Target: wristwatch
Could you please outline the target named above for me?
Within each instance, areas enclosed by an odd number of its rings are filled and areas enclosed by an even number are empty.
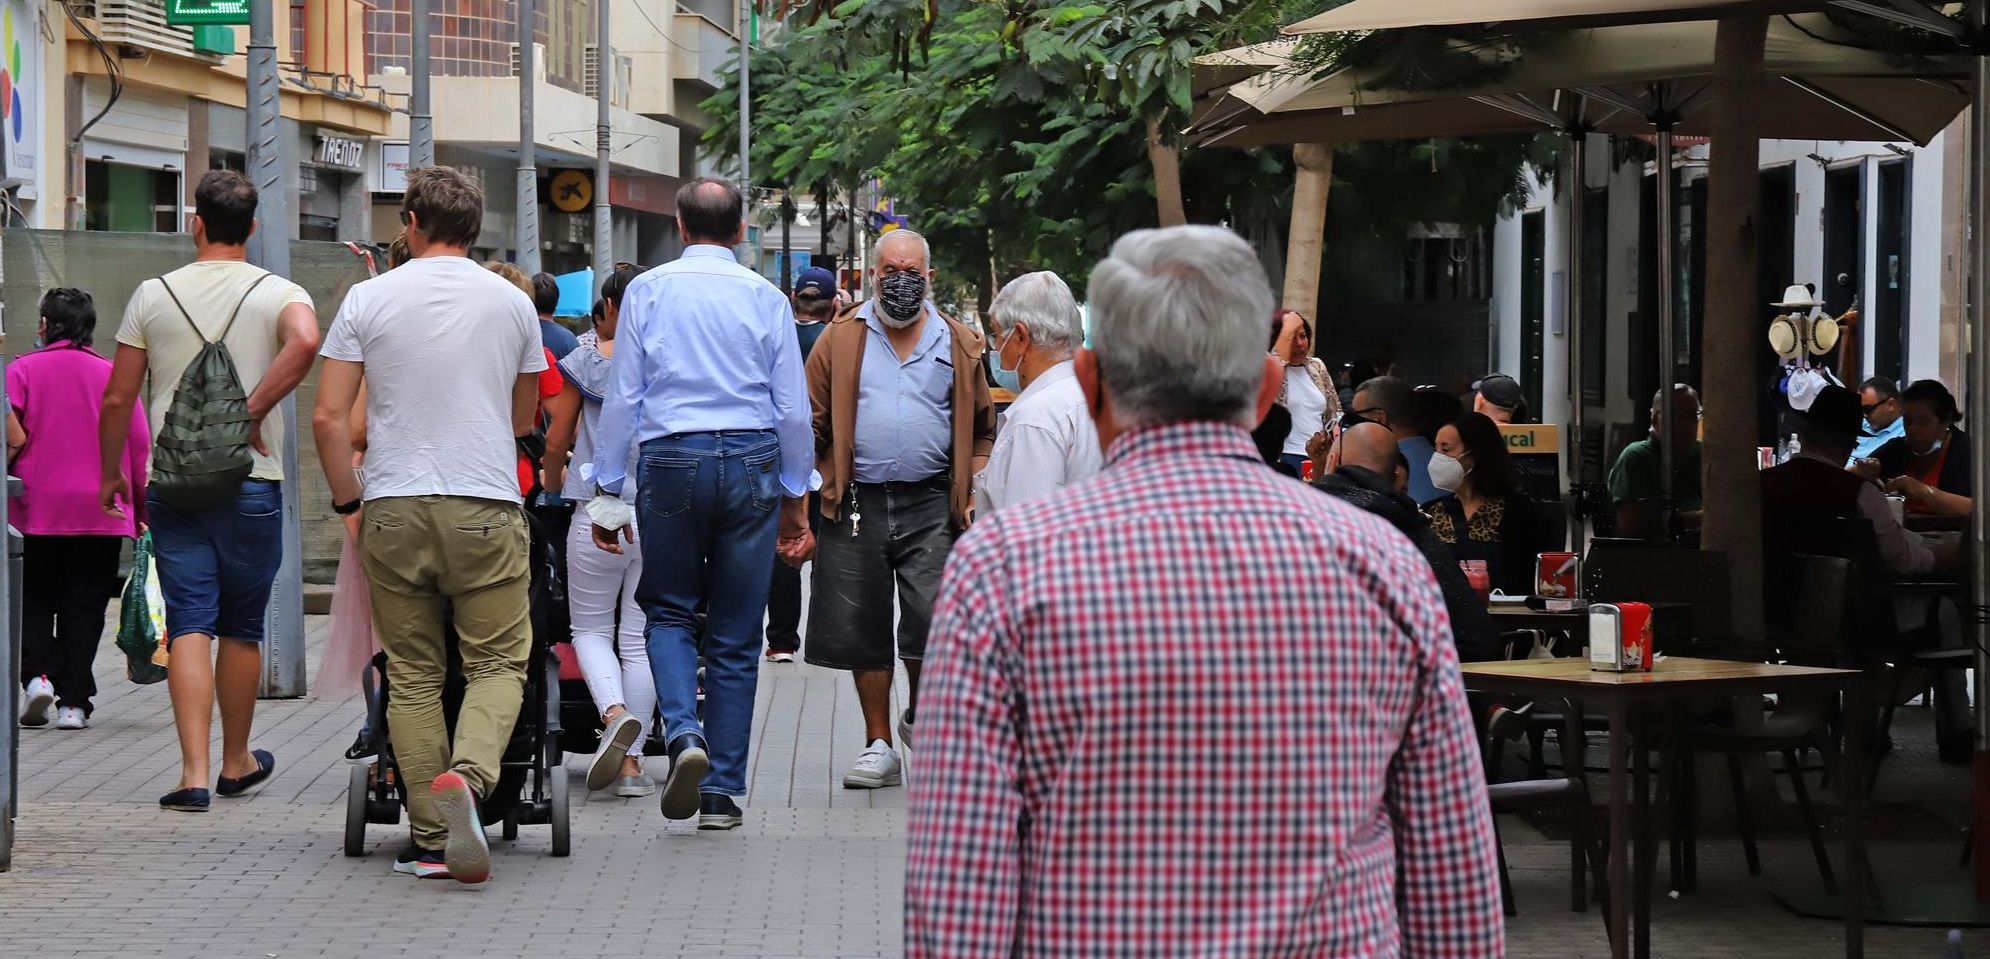
[[[334,501],[331,507],[334,513],[340,516],[346,516],[358,513],[363,503],[363,498],[356,498],[351,501],[343,504]]]

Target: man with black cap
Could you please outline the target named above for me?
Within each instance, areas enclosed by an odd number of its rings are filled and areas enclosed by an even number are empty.
[[[1474,382],[1471,387],[1473,394],[1473,411],[1486,416],[1498,424],[1523,423],[1528,411],[1524,391],[1513,377],[1499,373],[1491,373]]]
[[[1766,551],[1772,556],[1811,551],[1806,534],[1829,519],[1860,518],[1870,521],[1876,534],[1882,559],[1896,576],[1924,575],[1938,564],[1934,549],[1919,535],[1904,529],[1878,486],[1843,467],[1860,433],[1862,414],[1857,396],[1842,386],[1827,385],[1806,410],[1796,411],[1801,452],[1786,462],[1761,473]]]
[[[766,632],[766,658],[773,663],[792,664],[800,649],[801,570],[777,557],[773,565]],[[797,278],[792,296],[797,338],[803,362],[807,362],[815,343],[837,311],[838,288],[833,273],[828,269],[812,266],[803,270]]]

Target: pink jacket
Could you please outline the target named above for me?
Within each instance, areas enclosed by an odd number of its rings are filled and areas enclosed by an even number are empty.
[[[61,340],[17,359],[7,367],[5,379],[9,401],[26,435],[26,443],[12,463],[12,473],[23,480],[23,495],[9,501],[9,522],[26,535],[60,536],[91,535],[133,537],[143,519],[147,462],[151,440],[146,412],[135,404],[123,460],[123,473],[132,492],[130,501],[122,503],[124,517],[107,515],[99,506],[98,418],[112,363],[93,351]]]

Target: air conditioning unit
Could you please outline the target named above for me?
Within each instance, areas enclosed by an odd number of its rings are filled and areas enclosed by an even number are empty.
[[[164,4],[158,0],[82,0],[77,5],[78,16],[96,19],[100,38],[109,46],[125,45],[218,63],[222,58],[196,49],[193,28],[167,25]]]
[[[546,75],[547,65],[547,52],[544,44],[533,43],[535,73],[542,78]],[[520,45],[515,42],[509,45],[509,76],[518,77],[521,73]]]
[[[633,57],[615,52],[614,47],[609,47],[609,61],[613,66],[611,97],[612,105],[627,108],[633,79]],[[601,58],[598,44],[587,44],[586,49],[582,95],[598,99]]]

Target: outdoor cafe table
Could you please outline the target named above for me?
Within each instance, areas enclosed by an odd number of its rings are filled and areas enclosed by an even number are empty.
[[[1630,957],[1634,908],[1636,957],[1649,957],[1650,887],[1656,852],[1648,808],[1649,750],[1639,741],[1636,793],[1637,821],[1633,823],[1630,761],[1634,713],[1683,701],[1828,688],[1844,692],[1846,716],[1864,716],[1864,688],[1857,671],[1671,657],[1659,659],[1651,672],[1593,672],[1585,658],[1465,663],[1461,667],[1468,690],[1504,696],[1567,699],[1578,714],[1589,704],[1604,709],[1611,729],[1609,764],[1608,932],[1612,959]],[[1862,796],[1855,775],[1834,776],[1845,810],[1846,875],[1843,905],[1848,959],[1863,957],[1865,860],[1860,825]],[[1865,723],[1847,723],[1847,752],[1843,769],[1863,769]],[[1623,853],[1627,834],[1636,827],[1636,886],[1631,886],[1632,865]]]

